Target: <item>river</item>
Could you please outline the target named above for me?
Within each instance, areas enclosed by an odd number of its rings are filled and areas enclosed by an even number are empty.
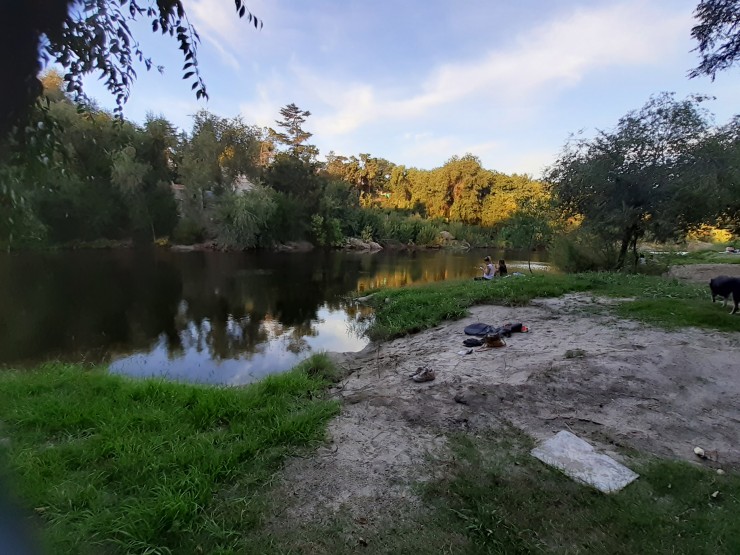
[[[476,276],[484,254],[506,259],[510,271],[526,271],[522,253],[473,250],[465,252],[431,250],[366,253],[319,251],[304,253],[251,252],[244,253],[202,252],[179,253],[161,249],[120,249],[0,254],[0,366],[26,366],[49,360],[109,364],[111,371],[136,376],[157,376],[192,382],[237,385],[251,382],[271,373],[284,371],[316,351],[359,351],[369,342],[363,334],[372,317],[370,310],[349,300],[347,295],[381,286],[391,287]]]

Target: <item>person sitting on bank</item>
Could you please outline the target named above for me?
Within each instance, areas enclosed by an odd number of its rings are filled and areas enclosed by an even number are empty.
[[[500,277],[503,277],[507,276],[508,272],[506,264],[504,260],[500,259],[497,266],[495,273],[497,275]]]
[[[495,276],[496,270],[491,260],[490,256],[484,257],[485,267],[479,266],[479,269],[483,270],[483,276],[474,278],[476,280],[491,280]]]

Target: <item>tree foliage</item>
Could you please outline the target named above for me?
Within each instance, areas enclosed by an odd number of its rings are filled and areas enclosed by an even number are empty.
[[[47,111],[34,110],[30,122],[35,131],[8,145],[8,156],[0,165],[0,206],[8,198],[12,200],[6,220],[10,225],[0,231],[0,242],[10,246],[21,246],[44,240],[54,243],[82,240],[134,238],[141,239],[168,234],[176,223],[177,213],[170,189],[172,170],[170,166],[171,147],[176,141],[172,124],[161,118],[152,118],[143,127],[115,120],[110,114],[94,109],[82,109],[74,104],[53,84],[59,81],[54,76],[43,80],[48,87],[46,94],[49,104]]]
[[[269,130],[269,138],[276,143],[284,145],[287,149],[288,154],[305,162],[313,162],[318,154],[318,149],[314,146],[307,143],[313,134],[302,128],[311,112],[307,110],[301,110],[296,104],[292,103],[280,109],[281,120],[276,120],[276,124],[284,131],[277,131],[271,128]]]
[[[5,84],[0,89],[0,137],[4,136],[43,91],[37,77],[43,65],[52,62],[63,66],[66,91],[79,96],[83,94],[82,78],[96,72],[116,99],[116,112],[120,114],[136,76],[135,63],[141,63],[148,70],[156,65],[142,50],[131,28],[133,21],[148,21],[153,32],[172,36],[183,56],[182,78],[190,82],[197,98],[208,97],[198,64],[199,35],[189,20],[182,0],[51,0],[43,3],[35,1],[0,1],[0,64]],[[250,12],[242,0],[235,0],[236,13],[259,29],[263,23]]]
[[[691,34],[698,44],[696,48],[699,52],[701,60],[698,66],[689,72],[691,78],[703,75],[708,75],[714,80],[718,71],[727,70],[740,60],[740,0],[702,0],[698,5],[694,13],[695,19],[699,22],[691,29]]]
[[[559,205],[568,214],[581,216],[585,227],[606,243],[618,245],[617,267],[624,266],[629,247],[635,249],[637,241],[648,233],[660,240],[678,236],[694,225],[716,216],[718,207],[715,202],[723,185],[717,178],[726,170],[723,162],[711,155],[710,145],[716,145],[710,115],[701,105],[705,98],[696,95],[677,101],[672,93],[664,93],[653,97],[639,110],[630,112],[620,119],[615,129],[610,131],[599,130],[593,138],[573,138],[565,147],[559,158],[547,173]]]

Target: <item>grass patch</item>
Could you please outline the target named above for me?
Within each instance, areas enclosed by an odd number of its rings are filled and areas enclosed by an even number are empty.
[[[713,471],[674,461],[648,460],[634,468],[642,477],[619,493],[607,495],[573,481],[530,456],[531,440],[513,432],[480,438],[458,437],[455,442],[456,453],[447,478],[426,486],[425,500],[435,507],[434,524],[451,538],[464,534],[471,542],[458,553],[570,553],[734,554],[740,552],[740,529],[737,525],[737,515],[740,508],[740,477],[734,474],[718,475]]]
[[[663,263],[669,265],[713,264],[740,264],[740,255],[724,252],[724,247],[718,246],[716,250],[706,250],[691,252],[680,254],[676,252],[667,252],[663,254],[654,255],[657,262]]]
[[[692,326],[727,331],[740,331],[740,317],[728,315],[732,305],[729,303],[727,308],[722,308],[722,303],[712,303],[704,299],[691,299],[681,298],[668,300],[655,298],[638,299],[633,302],[619,304],[616,308],[617,313],[623,317],[635,319],[661,326],[667,329],[673,329]]]
[[[106,373],[105,369],[59,364],[46,365],[32,371],[7,370],[0,373],[0,436],[10,439],[0,452],[16,485],[16,494],[40,516],[45,543],[51,553],[237,553],[264,552],[259,534],[269,486],[286,455],[323,440],[327,421],[338,412],[338,403],[322,399],[322,393],[335,371],[326,357],[319,354],[291,371],[242,388],[205,387],[154,380],[137,381]]]
[[[387,339],[433,327],[445,320],[463,318],[472,305],[489,303],[520,307],[536,297],[556,297],[567,293],[590,292],[596,295],[620,298],[632,298],[636,301],[617,304],[619,313],[663,327],[694,326],[740,332],[740,318],[728,315],[729,311],[709,302],[709,294],[706,286],[687,284],[657,276],[605,272],[559,275],[538,275],[508,278],[486,282],[468,280],[450,281],[386,290],[375,296],[376,314],[368,333],[372,339]]]
[[[446,458],[443,477],[418,485],[423,507],[413,509],[401,503],[378,521],[368,522],[340,512],[327,519],[305,525],[298,523],[284,531],[274,552],[331,555],[407,553],[434,555],[441,553],[465,555],[512,554],[639,554],[732,555],[740,552],[740,527],[736,526],[740,502],[740,476],[731,472],[721,476],[710,470],[675,461],[647,459],[629,465],[641,475],[639,479],[620,492],[608,495],[578,483],[530,456],[533,440],[512,428],[475,436],[461,435],[450,437],[454,457]]]

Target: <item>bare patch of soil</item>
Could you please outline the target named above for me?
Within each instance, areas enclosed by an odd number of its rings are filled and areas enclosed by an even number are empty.
[[[571,431],[623,461],[632,451],[695,461],[694,446],[718,451],[722,468],[740,468],[740,371],[737,363],[740,350],[740,334],[695,330],[665,331],[610,315],[603,305],[613,302],[581,294],[552,299],[536,299],[527,307],[477,306],[469,317],[394,341],[370,345],[360,353],[338,355],[338,360],[351,374],[333,393],[343,402],[342,413],[329,425],[330,443],[310,458],[291,460],[283,473],[279,496],[287,502],[273,522],[320,522],[339,511],[363,522],[377,521],[404,508],[419,507],[411,485],[444,472],[447,434],[464,431],[473,434],[511,424],[537,439],[545,439],[563,428]],[[463,327],[474,322],[497,323],[522,322],[532,331],[512,335],[504,348],[463,353]],[[423,364],[436,369],[435,381],[415,384],[407,375]]]
[[[683,281],[685,281],[708,284],[710,279],[720,275],[740,277],[740,264],[697,264],[695,265],[684,265],[671,267],[667,274],[669,277],[673,277]]]

